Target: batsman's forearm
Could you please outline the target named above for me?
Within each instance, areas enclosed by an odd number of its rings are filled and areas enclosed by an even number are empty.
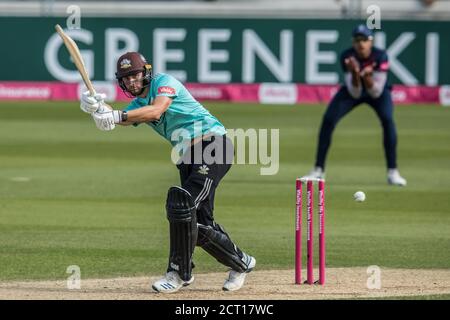
[[[152,121],[159,120],[162,114],[161,110],[152,106],[146,106],[148,107],[143,107],[138,109],[132,110],[127,112],[127,123],[140,123]]]
[[[123,126],[128,126],[134,124],[133,122],[127,121],[123,121],[117,124]]]

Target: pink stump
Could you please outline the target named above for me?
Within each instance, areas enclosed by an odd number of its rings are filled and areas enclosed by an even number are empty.
[[[324,190],[325,184],[324,180],[319,180],[318,184],[319,194],[319,284],[324,285],[325,283],[325,192]]]
[[[301,284],[302,260],[302,184],[301,180],[297,179],[296,182],[296,208],[295,231],[295,284]]]
[[[313,181],[309,180],[307,182],[307,284],[314,284],[313,263]]]

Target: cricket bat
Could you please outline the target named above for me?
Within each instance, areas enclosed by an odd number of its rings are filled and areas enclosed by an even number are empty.
[[[59,24],[54,27],[62,39],[68,51],[82,78],[84,83],[89,91],[91,96],[94,96],[96,93],[94,88],[91,82],[83,60],[81,54],[77,45],[72,38],[69,37],[63,30]]]

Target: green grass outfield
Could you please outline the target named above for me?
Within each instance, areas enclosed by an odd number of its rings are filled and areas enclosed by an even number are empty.
[[[168,249],[168,226],[164,209],[167,187],[178,183],[178,173],[170,160],[171,146],[146,126],[119,128],[111,132],[100,132],[89,117],[80,111],[77,103],[21,103],[1,102],[0,111],[0,279],[67,279],[66,268],[70,265],[80,265],[82,278],[163,274],[166,268]],[[373,111],[367,107],[359,107],[338,125],[328,160],[326,206],[327,265],[331,267],[374,266],[398,268],[450,268],[450,109],[437,106],[400,106],[395,109],[399,141],[398,155],[401,172],[408,180],[407,188],[387,186],[381,128]],[[310,170],[313,164],[318,128],[325,106],[272,106],[213,103],[205,104],[228,128],[280,128],[280,170],[276,176],[259,176],[260,165],[235,165],[223,181],[216,194],[216,220],[225,226],[240,247],[257,257],[259,269],[293,269],[294,237],[295,178]],[[223,271],[227,270],[200,249],[195,252],[196,272]],[[354,203],[352,194],[362,189],[368,197],[364,203]],[[31,179],[22,182],[18,177]]]

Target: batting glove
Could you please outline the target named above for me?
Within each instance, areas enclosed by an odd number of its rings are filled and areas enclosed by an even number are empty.
[[[115,124],[122,123],[120,122],[125,121],[124,116],[124,114],[126,118],[126,112],[125,112],[118,110],[108,110],[110,111],[102,112],[96,112],[92,113],[92,116],[98,128],[103,131],[109,131],[114,129],[115,128]]]
[[[101,93],[98,93],[93,96],[91,96],[89,91],[85,91],[87,92],[82,93],[81,98],[80,109],[84,112],[91,114],[95,112],[100,109],[103,109],[104,101],[106,97],[106,95]]]
[[[112,112],[107,112],[101,113],[95,112],[91,114],[96,124],[97,128],[101,130],[102,131],[110,131],[114,129],[115,128],[115,124],[114,119]]]

